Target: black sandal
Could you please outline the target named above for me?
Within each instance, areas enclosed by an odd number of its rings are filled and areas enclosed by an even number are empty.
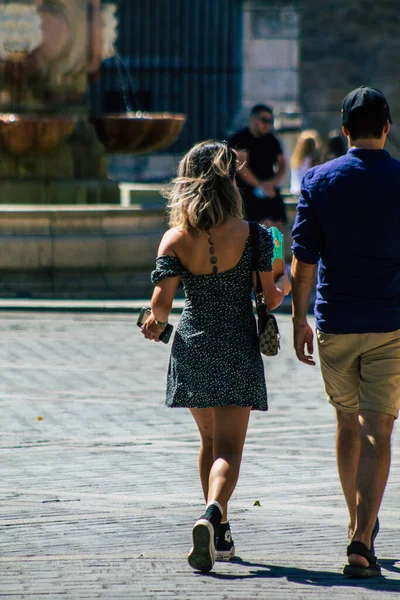
[[[347,548],[347,555],[356,554],[365,558],[369,563],[368,567],[351,565],[349,564],[344,567],[343,574],[349,577],[358,578],[365,578],[377,576],[381,576],[381,568],[376,557],[371,550],[368,549],[366,545],[358,541],[353,541]],[[376,538],[377,532],[375,536]]]

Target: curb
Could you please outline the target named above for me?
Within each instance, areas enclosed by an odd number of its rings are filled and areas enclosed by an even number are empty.
[[[28,299],[0,298],[0,312],[50,312],[105,313],[120,313],[135,314],[140,312],[141,308],[150,304],[150,299],[128,300],[78,300],[72,299],[68,300],[64,299]],[[274,312],[277,314],[291,314],[291,296],[285,298],[283,302]],[[184,306],[184,299],[178,299],[174,301],[171,314],[180,314]],[[314,299],[310,302],[309,312],[312,312]]]

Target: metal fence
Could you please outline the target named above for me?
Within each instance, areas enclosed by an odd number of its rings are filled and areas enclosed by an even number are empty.
[[[157,112],[173,112],[187,114],[187,122],[180,138],[168,151],[173,152],[182,152],[199,140],[210,138],[224,138],[240,105],[242,65],[242,10],[240,0],[120,0],[118,6],[119,25],[118,56],[103,62],[101,79],[90,87],[92,113],[119,112],[129,108]]]

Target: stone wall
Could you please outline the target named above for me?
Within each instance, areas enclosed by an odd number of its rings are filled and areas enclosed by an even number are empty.
[[[0,297],[114,298],[126,299],[150,297],[153,287],[150,281],[150,273],[153,268],[159,242],[166,227],[163,208],[144,209],[94,206],[90,207],[56,207],[0,206]]]
[[[160,240],[166,228],[165,206],[150,206],[146,208],[105,206],[30,206],[0,205],[0,296],[4,298],[17,297],[43,298],[136,299],[150,297],[153,289],[150,279],[150,273],[154,266]],[[291,259],[290,249],[291,241],[290,232],[295,213],[296,201],[290,198],[286,198],[289,223],[285,232],[285,256],[288,263]]]
[[[301,12],[301,55],[300,62],[301,104],[304,111],[304,125],[315,127],[323,133],[340,125],[340,108],[343,97],[351,90],[361,85],[367,85],[381,89],[388,98],[394,120],[400,117],[400,80],[398,76],[398,59],[400,47],[400,13],[398,0],[332,0],[303,0]],[[394,136],[400,135],[400,129],[394,126],[392,132]]]

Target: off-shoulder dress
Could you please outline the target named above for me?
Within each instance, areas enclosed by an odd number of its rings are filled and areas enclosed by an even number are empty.
[[[150,277],[155,285],[164,278],[180,276],[183,284],[185,304],[172,344],[167,383],[166,405],[170,407],[205,408],[232,405],[243,407],[250,406],[255,410],[267,411],[268,407],[263,361],[259,349],[252,299],[252,261],[251,240],[249,234],[242,256],[235,267],[215,274],[195,275],[189,272],[175,256],[159,256],[156,260],[156,268]],[[259,225],[259,240],[260,254],[258,267],[259,271],[271,271],[273,254],[272,236],[266,227]]]

